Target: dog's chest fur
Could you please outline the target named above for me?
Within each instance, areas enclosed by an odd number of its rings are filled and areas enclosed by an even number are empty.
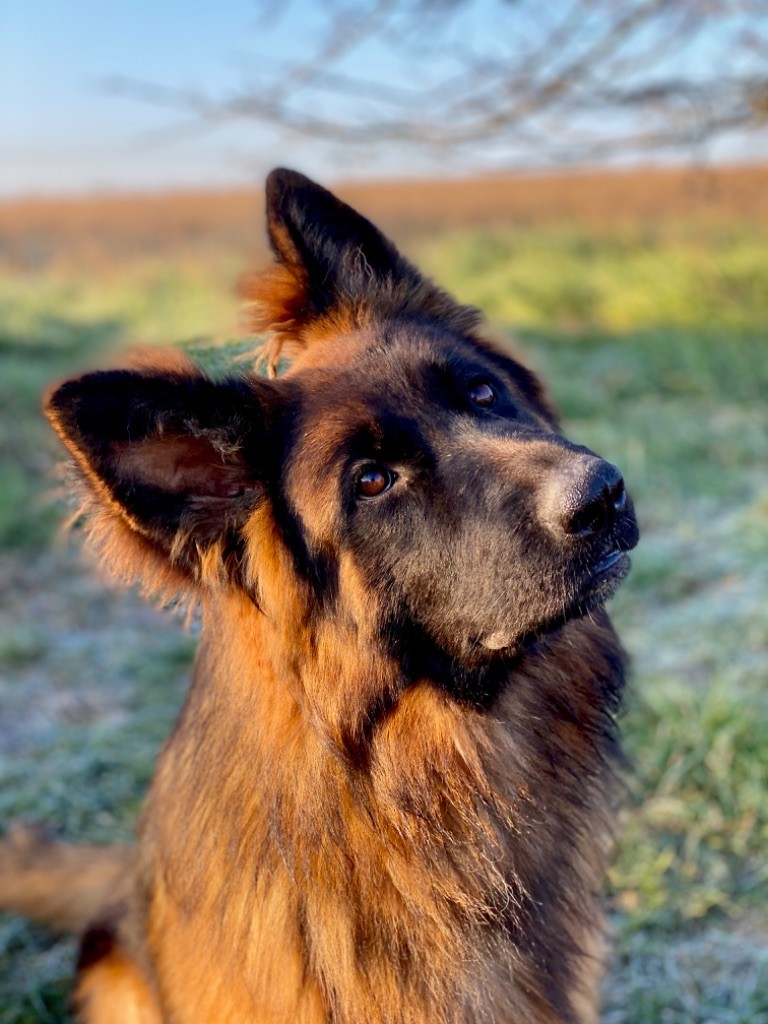
[[[604,866],[616,669],[620,655],[606,617],[597,622],[578,622],[518,665],[513,680],[491,710],[481,711],[459,705],[428,680],[409,689],[375,728],[368,764],[350,767],[324,737],[310,728],[291,697],[292,686],[275,687],[271,678],[256,679],[250,689],[236,666],[244,654],[233,639],[230,665],[217,650],[215,674],[194,688],[186,713],[163,756],[143,824],[144,846],[155,854],[145,861],[144,878],[157,983],[170,1021],[215,1020],[367,1021],[376,1024],[431,1022],[587,1022],[577,1005],[601,973],[599,959],[601,916],[597,895]],[[201,918],[220,922],[214,945],[197,942],[194,921]],[[188,963],[192,985],[183,989],[164,973],[181,960]],[[274,667],[264,659],[259,670],[267,677]],[[203,653],[199,673],[211,666]],[[206,990],[194,988],[196,972]]]

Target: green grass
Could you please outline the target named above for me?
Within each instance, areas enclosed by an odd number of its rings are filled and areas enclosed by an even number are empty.
[[[464,300],[484,307],[496,331],[508,337],[550,384],[570,435],[621,465],[636,500],[643,536],[630,578],[614,602],[614,614],[636,669],[623,725],[630,770],[611,879],[615,956],[606,991],[605,1024],[766,1024],[768,1020],[768,278],[767,234],[748,226],[709,228],[683,225],[605,236],[563,229],[448,234],[419,244],[412,255]],[[181,699],[194,640],[174,622],[142,608],[135,597],[105,590],[79,565],[76,545],[53,543],[60,509],[44,499],[55,447],[38,412],[40,391],[51,379],[93,362],[124,340],[183,341],[217,370],[248,345],[211,347],[209,339],[226,337],[235,303],[223,281],[234,269],[225,258],[218,267],[182,266],[170,274],[159,262],[94,281],[62,276],[0,279],[0,572],[6,587],[0,590],[0,817],[46,819],[68,836],[99,840],[130,834],[156,754]],[[0,1024],[66,1019],[66,987],[73,947],[13,919],[0,924]]]
[[[768,305],[768,271],[764,257],[764,238],[749,225],[709,228],[669,224],[655,230],[632,228],[589,234],[576,228],[459,232],[440,237],[422,247],[421,263],[463,300],[481,307],[495,322],[570,330],[596,327],[614,332],[655,331],[661,326],[690,327],[696,332],[716,324],[718,331],[752,330],[765,321]],[[695,342],[688,349],[695,356]]]

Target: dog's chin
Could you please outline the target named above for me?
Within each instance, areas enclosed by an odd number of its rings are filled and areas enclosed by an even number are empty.
[[[555,615],[545,618],[522,634],[513,635],[503,628],[491,632],[478,638],[477,645],[490,653],[497,653],[505,657],[515,657],[536,643],[557,632],[570,622],[583,617],[591,611],[611,598],[627,575],[631,567],[630,558],[625,551],[614,550],[600,560],[582,586],[577,589],[573,601]]]

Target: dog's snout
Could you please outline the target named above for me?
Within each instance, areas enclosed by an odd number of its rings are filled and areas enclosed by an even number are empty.
[[[550,491],[549,514],[548,519],[559,531],[569,536],[590,537],[608,532],[614,525],[617,517],[627,505],[627,495],[623,479],[618,469],[610,463],[593,456],[579,461],[565,473],[559,476],[554,495]]]

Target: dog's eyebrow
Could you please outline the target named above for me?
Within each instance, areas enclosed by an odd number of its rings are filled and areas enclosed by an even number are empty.
[[[395,460],[404,459],[422,461],[428,449],[428,445],[416,421],[406,416],[390,413],[385,413],[360,425],[346,440],[344,447],[348,460],[372,457]]]
[[[512,399],[522,399],[543,422],[551,426],[557,422],[557,416],[536,376],[512,355],[485,345],[479,345],[467,338],[460,348],[434,354],[427,365],[436,369],[436,379],[450,377],[450,383],[455,384],[457,379],[466,380],[472,375],[486,375],[510,389]]]
[[[471,354],[447,353],[440,359],[432,359],[420,369],[421,386],[426,388],[428,396],[438,401],[442,398],[456,399],[463,393],[466,382],[475,377],[487,377],[497,383],[510,386],[509,375],[501,373],[481,357],[475,358]]]

